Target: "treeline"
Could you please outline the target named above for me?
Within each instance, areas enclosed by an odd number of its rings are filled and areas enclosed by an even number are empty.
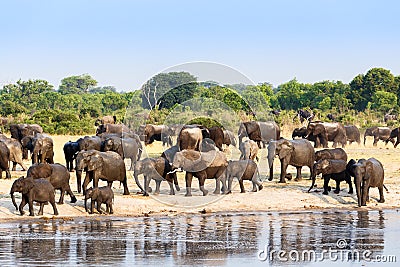
[[[88,74],[64,78],[58,89],[44,80],[19,81],[13,84],[4,85],[0,92],[0,115],[12,119],[16,123],[36,123],[41,124],[45,132],[52,134],[94,134],[94,120],[105,115],[116,115],[120,122],[125,121],[130,127],[136,127],[145,121],[152,123],[178,123],[184,121],[189,117],[213,117],[226,123],[235,120],[231,114],[235,112],[240,118],[266,120],[271,119],[270,110],[280,110],[282,115],[274,118],[281,123],[284,116],[292,116],[295,110],[306,108],[313,111],[322,120],[327,113],[334,113],[338,120],[344,123],[354,123],[355,118],[362,128],[382,120],[385,113],[398,114],[400,101],[400,76],[395,76],[388,70],[381,68],[372,68],[367,73],[357,75],[349,84],[338,81],[325,81],[309,84],[299,82],[295,79],[275,87],[268,83],[253,85],[220,85],[215,82],[198,82],[196,77],[186,72],[160,73],[145,83],[140,90],[129,92],[118,92],[113,86],[97,87],[97,81]]]

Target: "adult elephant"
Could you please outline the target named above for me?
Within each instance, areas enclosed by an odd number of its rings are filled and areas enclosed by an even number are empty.
[[[167,145],[172,146],[172,141],[171,136],[172,132],[170,128],[166,125],[160,125],[146,124],[146,125],[144,129],[144,137],[145,145],[151,144],[155,141],[162,141],[163,145]]]
[[[136,140],[132,138],[121,138],[114,136],[112,137],[108,137],[102,144],[102,151],[106,152],[107,151],[113,151],[119,154],[123,159],[128,158],[131,160],[131,164],[130,169],[132,171],[136,162],[141,159],[142,149],[141,143]]]
[[[160,190],[160,185],[162,181],[166,180],[170,187],[170,195],[175,195],[173,184],[175,184],[176,190],[178,191],[180,190],[175,172],[171,172],[172,168],[167,159],[163,157],[156,158],[147,158],[139,161],[135,163],[134,170],[134,175],[135,181],[144,196],[148,196],[148,193],[151,192],[151,188],[148,186],[152,178],[156,181],[156,189],[154,194],[159,194]],[[144,189],[140,184],[138,176],[143,174],[144,178]]]
[[[398,147],[397,146],[400,142],[400,133],[399,128],[396,128],[392,130],[388,139],[385,140],[385,144],[387,144],[390,140],[393,144],[394,143],[394,148]],[[396,138],[396,140],[395,144],[394,142],[395,140]]]
[[[74,142],[70,141],[66,143],[65,143],[63,147],[64,157],[65,155],[66,166],[69,172],[71,172],[74,170],[73,166],[73,162],[75,159],[78,152],[80,151],[79,144],[78,142]]]
[[[95,122],[95,126],[98,126],[104,124],[115,124],[117,120],[116,116],[115,115],[113,116],[108,115],[106,116],[101,117],[103,118],[98,118]]]
[[[69,172],[66,167],[60,164],[56,164],[38,163],[40,164],[35,164],[30,167],[27,172],[27,177],[31,177],[34,179],[45,178],[51,183],[55,190],[60,190],[61,194],[58,204],[64,204],[64,195],[66,191],[71,197],[71,203],[75,203],[77,200],[72,191],[70,187],[69,180],[70,182],[70,176]]]
[[[26,165],[23,162],[22,149],[22,145],[16,139],[12,138],[8,138],[0,133],[0,141],[4,142],[8,148],[10,152],[10,161],[14,163],[13,164],[12,170],[16,172],[16,165],[19,164],[25,172],[27,169]]]
[[[23,159],[28,159],[28,153],[29,149],[24,147],[23,143],[22,141],[24,137],[31,137],[36,135],[37,134],[42,134],[43,130],[41,126],[37,124],[12,124],[8,127],[10,127],[11,138],[13,138],[19,141],[23,147]]]
[[[6,178],[11,178],[10,170],[9,170],[10,152],[7,146],[4,142],[0,141],[0,180],[2,177],[2,172],[5,171],[6,173]]]
[[[304,126],[300,128],[295,128],[292,133],[292,139],[295,139],[296,137],[305,138],[307,137],[307,128]]]
[[[95,150],[99,151],[101,150],[102,140],[99,136],[86,136],[78,139],[77,142],[79,146],[79,151],[86,150]]]
[[[357,126],[353,125],[348,125],[344,126],[346,133],[347,140],[349,144],[352,144],[353,142],[357,142],[359,146],[361,142],[360,137],[360,132]]]
[[[270,170],[270,174],[269,178],[270,182],[273,178],[273,164],[275,156],[279,157],[281,165],[280,183],[285,183],[286,172],[288,165],[296,166],[297,171],[295,181],[302,179],[301,172],[302,166],[306,166],[310,168],[310,177],[312,177],[313,171],[313,166],[315,159],[315,152],[313,147],[311,143],[307,140],[303,139],[289,140],[284,139],[280,139],[276,141],[271,141],[268,146],[268,161]]]
[[[329,159],[342,160],[347,162],[347,154],[344,149],[340,148],[337,148],[333,149],[323,149],[315,152],[315,160],[316,162],[324,159]]]
[[[110,151],[106,152],[100,152],[96,150],[80,151],[76,158],[76,176],[77,178],[78,192],[82,191],[81,190],[81,177],[83,169],[87,172],[83,185],[83,192],[84,194],[87,187],[91,179],[93,182],[93,188],[98,187],[98,183],[99,179],[107,181],[109,187],[113,186],[112,185],[113,181],[119,181],[123,184],[124,188],[124,195],[129,195],[129,191],[127,185],[127,179],[125,165],[124,160],[115,152]]]
[[[184,150],[188,149],[200,151],[200,146],[203,139],[203,130],[197,127],[185,127],[187,128],[182,128],[182,129],[179,134],[177,140],[177,144],[180,150]]]
[[[208,192],[204,187],[204,183],[206,179],[216,179],[216,188],[214,192],[216,194],[220,193],[220,180],[223,184],[224,191],[227,189],[225,179],[220,179],[226,168],[228,164],[228,162],[224,153],[216,150],[207,152],[200,152],[192,150],[184,150],[176,153],[172,165],[172,169],[180,169],[186,172],[185,176],[186,186],[186,192],[185,196],[192,196],[191,189],[192,178],[194,177],[198,178],[199,182],[199,187],[203,194],[203,196],[207,196]]]
[[[280,137],[280,126],[273,121],[265,122],[250,121],[248,122],[243,122],[240,124],[238,132],[239,144],[242,143],[242,138],[246,137],[258,143],[259,148],[261,148],[261,141],[265,149],[265,144],[272,140],[278,140]]]
[[[315,147],[319,147],[319,143],[321,143],[323,147],[328,148],[328,141],[333,141],[333,146],[335,149],[339,143],[344,149],[347,142],[346,132],[343,125],[341,123],[335,122],[328,123],[326,122],[309,122],[307,129],[307,136],[314,135],[316,139]]]
[[[208,128],[208,129],[210,136],[209,138],[214,141],[216,147],[221,151],[223,151],[222,144],[223,146],[224,140],[224,133],[220,126],[214,126],[210,128]]]
[[[54,153],[53,148],[54,146],[53,141],[51,137],[39,134],[36,134],[32,141],[33,149],[32,160],[32,164],[44,162],[50,163],[54,163]]]
[[[367,128],[364,134],[364,147],[365,145],[367,136],[373,136],[374,139],[373,146],[377,146],[377,143],[379,140],[386,141],[389,139],[390,139],[391,133],[391,129],[388,127],[382,127],[372,126],[374,127]],[[388,141],[391,141],[394,145],[394,140],[392,139]]]
[[[358,203],[358,207],[366,206],[366,202],[369,201],[369,187],[378,187],[379,191],[380,199],[377,201],[380,203],[384,203],[385,201],[383,193],[384,183],[384,170],[383,166],[380,161],[374,158],[369,158],[368,160],[360,159],[356,164],[355,160],[350,160],[347,166],[347,170],[351,176],[355,177],[354,183],[356,188]]]
[[[108,123],[106,124],[102,124],[98,126],[96,131],[96,135],[99,135],[103,133],[115,133],[120,134],[127,133],[131,132],[129,128],[126,125],[122,124],[112,124]]]

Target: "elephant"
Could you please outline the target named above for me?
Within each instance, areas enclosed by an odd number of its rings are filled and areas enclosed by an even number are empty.
[[[238,179],[241,191],[241,193],[245,193],[244,185],[243,184],[243,180],[247,180],[252,181],[253,187],[252,191],[257,193],[257,189],[262,190],[263,187],[260,181],[258,180],[259,172],[257,164],[253,160],[247,159],[245,160],[233,161],[229,161],[227,167],[225,171],[225,178],[228,182],[228,186],[227,193],[231,193],[231,187],[233,178],[235,177]]]
[[[236,139],[233,133],[234,132],[232,132],[228,130],[223,130],[224,135],[223,144],[227,145],[225,146],[233,145],[235,148],[237,144],[236,143]]]
[[[44,204],[48,202],[52,205],[53,209],[54,215],[58,215],[58,211],[56,206],[54,188],[48,180],[41,178],[42,179],[37,179],[20,177],[19,179],[15,180],[11,188],[10,193],[14,207],[19,210],[21,215],[25,215],[23,209],[27,202],[29,205],[29,215],[34,217],[33,201],[40,203],[40,207],[38,215],[43,215],[43,210]],[[22,195],[22,199],[19,208],[18,208],[16,203],[14,193],[19,191]]]
[[[155,158],[147,158],[136,162],[134,169],[134,175],[135,181],[137,185],[140,189],[144,196],[148,196],[148,193],[151,192],[151,188],[149,186],[151,179],[154,179],[156,183],[156,189],[154,194],[159,194],[161,182],[165,180],[167,181],[170,187],[170,195],[176,195],[172,184],[174,183],[177,191],[180,191],[180,186],[179,188],[177,177],[175,172],[171,172],[172,170],[171,166],[169,162],[166,158],[162,157]],[[142,173],[144,177],[144,189],[140,184],[138,177]]]
[[[315,147],[319,147],[320,142],[324,148],[328,148],[328,141],[333,141],[333,148],[336,148],[339,143],[344,149],[347,142],[346,132],[342,124],[337,122],[329,122],[331,123],[323,122],[309,122],[307,129],[307,139],[310,135],[314,135],[316,139],[315,143]]]
[[[104,141],[102,143],[102,149],[100,149],[104,152],[109,151],[113,151],[119,154],[123,159],[128,158],[131,160],[131,164],[130,169],[132,171],[136,162],[141,159],[142,150],[142,146],[140,142],[138,143],[136,139],[130,138],[121,138],[117,137],[113,136],[115,137],[109,137]]]
[[[2,172],[5,171],[6,173],[6,178],[10,179],[11,178],[11,174],[9,168],[10,155],[10,151],[7,146],[3,141],[0,141],[0,180],[2,177]]]
[[[98,136],[86,136],[82,138],[79,138],[77,141],[79,145],[79,151],[86,150],[95,150],[100,151],[101,149],[102,141],[100,137]]]
[[[146,124],[144,130],[144,137],[145,145],[147,145],[152,143],[157,140],[157,141],[161,141],[163,142],[163,146],[166,145],[172,146],[172,141],[171,137],[172,133],[171,129],[166,125],[160,125]]]
[[[350,145],[354,142],[357,142],[359,146],[361,142],[360,137],[360,132],[357,126],[353,125],[348,125],[344,126],[346,133],[347,141],[348,141]]]
[[[98,118],[95,122],[95,126],[98,126],[104,124],[116,124],[117,119],[115,115],[113,116],[108,115],[106,116],[101,117],[103,118]]]
[[[292,133],[292,139],[293,139],[297,138],[295,137],[306,138],[307,134],[307,128],[304,126],[300,128],[295,128]]]
[[[205,197],[208,193],[208,190],[205,189],[204,186],[205,179],[209,179],[216,178],[216,188],[214,192],[216,194],[220,193],[220,180],[223,184],[223,188],[226,189],[226,183],[225,179],[220,179],[226,168],[228,164],[225,154],[223,152],[219,151],[200,152],[192,150],[183,150],[175,154],[174,159],[172,165],[172,169],[174,170],[178,169],[186,171],[185,177],[186,185],[186,192],[185,196],[191,196],[191,185],[193,177],[197,177],[199,181],[199,187]]]
[[[391,141],[394,145],[394,140],[390,138],[391,133],[391,129],[388,127],[382,127],[372,126],[374,127],[367,128],[364,134],[364,147],[365,145],[367,136],[373,136],[374,138],[373,146],[377,146],[377,142],[380,140],[385,141]]]
[[[302,123],[306,120],[310,122],[311,122],[315,115],[311,112],[306,110],[299,109],[293,119],[294,122],[297,117],[300,121]]]
[[[212,126],[214,127],[208,128],[208,129],[210,136],[209,138],[214,141],[216,147],[221,151],[223,151],[222,144],[223,146],[224,140],[224,133],[221,127],[216,126]]]
[[[195,150],[199,151],[200,149],[201,142],[203,139],[203,130],[197,127],[185,127],[187,128],[182,128],[182,129],[178,136],[177,141],[178,146],[180,150],[184,150],[188,149]]]
[[[391,114],[390,113],[390,112],[384,115],[384,122],[387,123],[387,122],[392,120],[396,120],[398,119],[397,115]]]
[[[330,112],[327,116],[328,119],[334,122],[336,122],[336,115],[335,115],[331,113]]]
[[[316,152],[315,153],[315,160],[316,162],[324,159],[328,159],[343,160],[347,162],[347,153],[341,148],[337,148],[333,149],[323,149]]]
[[[38,163],[40,164],[35,164],[30,167],[27,172],[27,177],[30,177],[34,179],[45,178],[51,183],[55,190],[60,190],[61,194],[58,204],[64,204],[64,195],[66,191],[71,197],[71,203],[75,203],[77,200],[72,191],[69,183],[70,179],[70,175],[68,169],[64,166],[60,164],[56,164]]]
[[[85,195],[85,211],[90,213],[88,214],[93,214],[94,210],[94,205],[96,201],[97,203],[97,211],[101,214],[103,213],[101,209],[101,204],[104,203],[106,204],[106,213],[111,214],[113,214],[113,206],[114,194],[112,190],[109,186],[104,186],[102,187],[90,188],[86,190]],[[91,198],[91,204],[90,211],[88,210],[87,205],[87,200]]]
[[[28,149],[23,146],[22,140],[24,137],[33,136],[38,133],[41,134],[43,133],[43,130],[41,126],[37,124],[12,124],[8,127],[10,127],[11,138],[13,138],[19,141],[23,147],[23,159],[28,159]]]
[[[76,158],[76,172],[78,191],[79,193],[81,190],[81,179],[82,171],[85,170],[86,172],[86,176],[83,185],[83,191],[84,195],[88,184],[93,178],[93,187],[98,187],[98,183],[99,179],[107,181],[109,187],[113,186],[112,185],[113,181],[119,181],[123,184],[124,188],[124,195],[129,195],[129,191],[127,185],[127,179],[125,165],[124,160],[115,152],[110,151],[104,152],[100,152],[96,150],[90,150],[86,151],[80,151]]]
[[[385,140],[385,144],[387,144],[390,140],[394,145],[394,147],[395,149],[400,142],[400,133],[399,128],[397,128],[393,129],[390,133],[390,134],[389,138]],[[396,141],[394,144],[394,140],[396,139]]]
[[[260,142],[262,142],[265,149],[265,144],[272,140],[278,140],[280,137],[280,127],[274,121],[264,122],[250,121],[248,122],[243,122],[240,124],[238,132],[239,144],[242,143],[242,138],[246,137],[258,143],[259,148],[261,148]]]
[[[310,169],[310,177],[314,176],[313,175],[313,168],[315,157],[315,152],[313,147],[309,141],[304,139],[288,140],[282,138],[276,141],[271,141],[268,146],[268,161],[270,172],[269,180],[271,181],[273,178],[273,160],[277,154],[281,162],[281,166],[280,183],[285,183],[286,171],[288,165],[296,166],[297,171],[295,181],[302,179],[301,174],[301,170],[302,166],[308,166]]]
[[[10,158],[9,160],[14,163],[13,164],[12,170],[16,172],[16,165],[19,164],[25,172],[27,169],[26,165],[23,162],[22,147],[21,143],[17,140],[13,138],[8,138],[5,136],[0,134],[0,141],[4,142],[8,148],[10,152]]]
[[[180,151],[178,145],[175,145],[171,147],[164,151],[161,155],[161,157],[165,158],[170,164],[172,164],[175,154]]]
[[[66,166],[69,172],[71,172],[75,169],[73,167],[73,163],[75,159],[78,152],[80,151],[80,147],[78,142],[74,142],[68,141],[70,142],[65,143],[63,147],[63,150],[66,162]]]
[[[200,147],[200,152],[206,152],[216,150],[218,149],[215,143],[212,139],[208,138],[204,138],[201,142]]]
[[[258,156],[259,148],[256,142],[252,140],[245,140],[244,142],[240,143],[239,149],[241,153],[240,160],[250,159],[254,161],[256,159],[258,162],[259,160]]]
[[[353,189],[352,185],[351,176],[347,173],[346,169],[347,161],[339,159],[321,159],[314,164],[313,169],[312,184],[308,191],[309,192],[313,188],[315,184],[316,176],[321,173],[324,180],[323,193],[324,195],[328,195],[328,191],[330,191],[329,183],[330,179],[334,179],[336,182],[336,188],[333,193],[338,194],[340,191],[340,181],[346,181],[349,186],[349,194],[353,194]]]
[[[102,124],[98,126],[96,131],[96,135],[99,135],[103,133],[116,133],[120,134],[127,133],[131,132],[129,128],[126,125],[122,124],[112,124],[108,123],[106,124]]]
[[[53,147],[54,147],[52,138],[41,134],[36,134],[32,141],[33,149],[32,160],[32,164],[43,162],[43,163],[46,162],[51,164],[54,163],[54,154]]]
[[[358,204],[359,207],[366,206],[367,201],[369,201],[369,187],[378,187],[379,191],[380,199],[377,201],[380,203],[384,203],[385,201],[383,193],[384,183],[384,169],[382,163],[378,160],[374,158],[369,158],[368,160],[364,159],[360,159],[356,163],[355,160],[350,160],[347,166],[348,173],[355,178],[354,182],[356,189]]]

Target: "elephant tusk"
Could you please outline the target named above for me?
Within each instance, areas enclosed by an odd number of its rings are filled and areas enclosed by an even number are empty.
[[[169,172],[168,173],[168,174],[172,174],[178,172],[182,172],[184,171],[180,168],[178,168]]]

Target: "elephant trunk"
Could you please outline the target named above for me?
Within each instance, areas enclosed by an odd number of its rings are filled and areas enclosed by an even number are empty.
[[[171,175],[173,175],[173,179],[175,186],[176,190],[179,191],[180,191],[180,189],[177,178],[177,174],[175,173],[173,174]]]
[[[87,203],[88,196],[85,194],[85,198],[84,203],[85,211],[88,212]]]
[[[82,170],[78,170],[77,168],[76,173],[77,183],[77,187],[78,193],[81,193],[81,187],[82,183],[81,185]]]
[[[136,171],[134,171],[134,178],[137,185],[141,191],[142,192],[144,192],[144,190],[142,186],[140,184],[138,177],[139,173]]]
[[[17,211],[18,209],[15,199],[14,193],[13,189],[10,193],[12,201],[13,204],[16,209]]]
[[[362,201],[362,187],[361,189],[362,185],[362,178],[358,176],[356,176],[355,181],[356,192],[358,201],[358,206],[361,207]]]
[[[367,132],[365,132],[364,135],[364,144],[363,142],[364,146],[365,146],[367,134]]]

